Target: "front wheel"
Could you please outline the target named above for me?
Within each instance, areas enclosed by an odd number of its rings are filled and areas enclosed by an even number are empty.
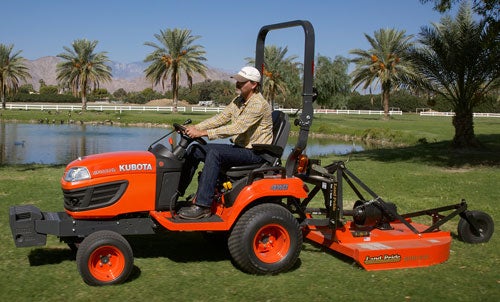
[[[294,216],[284,207],[276,204],[263,204],[254,207],[247,211],[237,222],[228,239],[228,247],[231,255],[236,264],[244,271],[248,273],[261,275],[268,274],[277,274],[288,270],[294,265],[297,260],[301,250],[303,240],[301,231],[298,223]]]
[[[110,285],[123,283],[129,276],[133,267],[133,252],[127,240],[121,235],[115,232],[109,231],[98,231],[90,235],[83,240],[78,249],[76,257],[77,267],[80,274],[85,282],[90,285]]]
[[[494,223],[491,217],[487,213],[479,211],[470,211],[465,213],[466,217],[471,220],[471,223],[466,219],[462,217],[459,222],[457,229],[459,237],[465,242],[470,243],[479,243],[488,242],[492,235],[494,230]]]

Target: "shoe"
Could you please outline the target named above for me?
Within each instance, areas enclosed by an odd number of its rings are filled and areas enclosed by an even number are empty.
[[[185,219],[194,220],[203,218],[208,217],[211,215],[211,209],[208,207],[201,207],[197,205],[194,204],[189,207],[184,207],[179,210],[179,217]]]

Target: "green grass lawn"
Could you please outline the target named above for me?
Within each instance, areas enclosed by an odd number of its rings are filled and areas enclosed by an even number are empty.
[[[135,268],[129,281],[122,285],[105,287],[89,287],[81,280],[72,251],[54,237],[49,237],[46,247],[16,248],[13,242],[8,221],[8,206],[19,204],[33,204],[45,211],[59,211],[63,209],[59,180],[64,170],[62,166],[21,165],[17,166],[0,166],[0,263],[0,301],[129,301],[137,300],[164,301],[399,301],[498,301],[500,297],[500,239],[496,233],[489,242],[475,245],[467,244],[456,239],[457,217],[441,228],[452,232],[453,239],[449,260],[436,266],[412,269],[370,272],[362,270],[350,259],[307,242],[303,244],[300,260],[291,271],[275,276],[256,276],[245,274],[234,267],[226,248],[217,242],[208,241],[199,233],[163,233],[152,236],[130,237],[135,257]],[[465,197],[470,209],[485,211],[491,215],[498,229],[500,221],[500,211],[497,200],[500,195],[500,122],[493,119],[476,120],[476,133],[487,148],[481,151],[456,152],[447,148],[453,133],[450,118],[424,118],[411,115],[381,121],[379,117],[317,116],[312,129],[320,133],[322,127],[330,132],[341,132],[347,135],[361,133],[367,129],[387,129],[408,138],[426,138],[428,144],[408,144],[402,147],[380,148],[344,156],[330,156],[321,158],[323,166],[335,160],[346,160],[348,168],[384,199],[396,203],[400,213],[457,203]],[[347,193],[346,204],[353,204],[353,195]],[[179,119],[187,116],[179,114]],[[189,190],[194,190],[195,182]]]

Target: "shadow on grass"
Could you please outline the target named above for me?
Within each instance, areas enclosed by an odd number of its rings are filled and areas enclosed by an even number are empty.
[[[148,235],[126,236],[133,250],[134,258],[166,258],[178,263],[231,261],[237,267],[231,257],[227,247],[227,242],[222,234],[213,235],[196,232],[189,233],[183,232],[162,232],[152,235]],[[38,248],[31,251],[28,257],[31,266],[39,266],[51,264],[57,264],[66,261],[76,261],[75,252],[68,247],[67,249],[61,248]],[[134,266],[130,280],[137,278],[141,273],[139,268]],[[301,265],[300,258],[290,270],[291,271],[298,269]]]
[[[385,162],[410,161],[416,161],[425,163],[431,165],[446,167],[481,166],[500,166],[500,134],[494,134],[490,135],[478,135],[477,137],[482,144],[482,147],[478,149],[453,149],[451,146],[451,141],[444,141],[433,143],[422,143],[417,145],[406,147],[368,150],[356,154],[357,159],[367,158],[367,159]]]
[[[148,235],[126,236],[132,248],[135,258],[156,258],[160,257],[167,258],[173,261],[182,263],[204,261],[215,261],[228,260],[231,258],[226,245],[218,240],[208,240],[200,233],[171,233],[164,232],[153,235]],[[60,263],[64,261],[74,261],[76,253],[69,248],[37,248],[32,250],[28,256],[29,262],[31,266],[37,266]]]
[[[175,262],[186,263],[184,262],[215,261],[229,260],[230,256],[226,243],[222,240],[212,240],[201,233],[197,232],[162,232],[152,235],[131,236],[127,238],[133,249],[135,258],[153,258],[162,257],[167,258]]]
[[[346,255],[339,252],[333,250],[329,248],[311,240],[304,240],[311,245],[303,245],[302,251],[304,252],[317,253],[324,253],[329,255],[327,256],[333,257],[342,262],[353,267],[360,268],[358,269],[363,269],[354,259]]]
[[[29,262],[31,266],[39,266],[51,264],[56,264],[60,263],[64,261],[70,261],[75,260],[75,253],[68,247],[67,249],[61,248],[37,248],[31,251],[28,256]]]
[[[127,238],[134,249],[134,256],[138,258],[154,258],[163,257],[178,263],[201,262],[199,261],[207,262],[230,261],[236,268],[240,269],[237,263],[234,262],[227,247],[227,233],[223,232],[205,233],[207,232],[193,232],[189,233],[183,232],[164,232],[153,235],[143,236],[135,236]],[[289,271],[293,271],[299,268],[302,263],[299,257],[294,265]]]

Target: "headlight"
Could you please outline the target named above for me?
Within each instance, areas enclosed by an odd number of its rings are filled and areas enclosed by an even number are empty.
[[[75,167],[71,168],[65,173],[64,178],[65,181],[72,182],[84,180],[89,179],[91,178],[90,174],[87,168],[83,167]]]

